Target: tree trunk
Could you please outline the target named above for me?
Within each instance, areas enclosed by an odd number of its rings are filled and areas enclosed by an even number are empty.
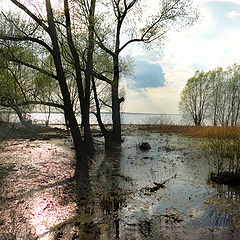
[[[83,126],[84,132],[84,142],[87,149],[89,155],[91,156],[94,152],[94,148],[92,135],[90,125],[90,119],[89,114],[90,114],[89,110],[89,106],[87,104],[83,104],[81,110],[82,121],[81,125]]]
[[[120,79],[119,70],[119,58],[118,54],[115,54],[113,58],[114,72],[114,77],[113,81],[111,85],[112,89],[112,120],[113,126],[112,137],[112,141],[116,144],[121,144],[121,127],[120,108],[120,100],[118,95],[119,85],[119,77]]]
[[[90,76],[89,78],[87,74],[87,79],[85,73],[85,88],[84,90],[83,83],[82,74],[80,62],[79,55],[75,46],[72,36],[71,26],[70,15],[69,11],[68,0],[64,0],[64,8],[66,21],[67,35],[67,39],[70,50],[74,60],[74,65],[76,73],[76,78],[80,103],[82,120],[82,124],[84,128],[84,139],[85,147],[88,151],[87,152],[91,155],[93,152],[94,148],[92,136],[90,127],[89,118],[90,96]],[[89,70],[85,72],[87,72],[91,71],[92,67],[92,63]],[[91,55],[90,56],[90,60],[87,60],[91,62],[92,62]],[[96,0],[92,0],[91,5],[92,3]],[[92,9],[93,13],[94,13],[94,8]],[[86,64],[89,69],[88,65],[89,63]]]
[[[99,101],[97,95],[96,85],[93,76],[92,78],[92,85],[93,89],[94,97],[96,108],[96,114],[95,114],[102,134],[103,134],[105,141],[105,148],[109,148],[109,150],[112,146],[112,132],[108,131],[105,127],[102,121],[101,116],[100,106]]]
[[[88,46],[86,67],[85,76],[85,89],[84,104],[84,108],[82,111],[82,118],[84,129],[84,140],[88,149],[89,149],[89,152],[93,152],[94,148],[93,147],[93,141],[90,126],[90,115],[89,117],[90,111],[90,95],[91,89],[90,91],[91,83],[91,79],[93,75],[93,62],[94,42],[94,32],[95,18],[94,20],[95,10],[96,0],[91,0],[89,12],[88,17]]]
[[[113,86],[112,89],[112,120],[113,124],[112,141],[116,144],[120,144],[121,142],[121,126],[120,109],[120,101],[118,95],[118,88],[117,86]]]
[[[48,19],[49,28],[48,32],[51,39],[52,44],[53,48],[53,57],[57,75],[57,77],[60,87],[61,92],[63,97],[64,107],[64,113],[68,121],[72,136],[77,156],[76,161],[76,165],[75,176],[78,176],[79,168],[82,168],[88,170],[88,159],[78,124],[74,113],[69,91],[65,76],[61,59],[61,55],[57,36],[56,29],[51,6],[50,0],[46,0],[47,19]]]
[[[13,109],[16,113],[21,123],[24,123],[25,119],[23,115],[23,112],[17,107],[13,107]]]

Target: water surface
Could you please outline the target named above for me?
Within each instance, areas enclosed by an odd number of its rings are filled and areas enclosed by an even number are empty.
[[[240,218],[239,189],[225,186],[215,185],[208,182],[207,173],[212,169],[211,158],[202,147],[199,140],[180,136],[156,133],[134,132],[130,131],[125,133],[123,145],[111,151],[105,152],[102,144],[98,148],[97,154],[91,161],[90,184],[89,194],[84,196],[78,188],[79,184],[73,180],[74,170],[74,153],[71,149],[71,141],[67,139],[35,140],[10,140],[2,142],[0,148],[0,178],[1,182],[0,233],[0,239],[134,239],[239,239],[239,222]],[[144,141],[148,141],[152,148],[148,151],[140,151],[139,144]],[[159,183],[164,183],[162,187],[155,191],[154,187]]]

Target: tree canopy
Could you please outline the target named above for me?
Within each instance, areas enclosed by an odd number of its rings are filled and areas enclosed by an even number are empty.
[[[188,80],[186,85],[182,91],[179,106],[180,111],[185,114],[189,114],[192,118],[195,125],[199,125],[203,124],[205,119],[209,121],[214,125],[220,125],[233,126],[239,124],[240,98],[240,90],[239,86],[240,80],[240,65],[235,64],[225,69],[219,67],[206,73],[197,71],[193,77]]]
[[[66,121],[68,122],[77,154],[80,159],[75,168],[88,169],[88,157],[93,151],[93,142],[89,119],[91,100],[94,99],[95,113],[107,144],[121,144],[121,125],[120,110],[124,97],[120,94],[121,90],[120,83],[125,70],[130,71],[123,57],[122,53],[131,43],[138,43],[149,44],[155,41],[161,43],[166,36],[168,31],[174,29],[180,29],[194,23],[198,17],[198,13],[191,0],[164,0],[154,1],[154,8],[152,8],[153,1],[139,0],[109,0],[105,1],[93,0],[61,0],[58,5],[53,5],[51,0],[32,1],[24,0],[10,0],[20,11],[19,13],[4,12],[0,14],[0,56],[11,64],[16,64],[34,72],[34,82],[36,87],[35,94],[42,97],[42,102],[49,101],[57,101],[59,107],[63,109]],[[110,107],[112,112],[112,131],[106,129],[101,119],[100,103]],[[98,86],[102,80],[110,91],[110,101],[106,102],[100,96]],[[79,128],[74,105],[80,109],[83,129],[83,136]],[[17,51],[11,51],[16,48],[21,48],[21,54]],[[30,58],[23,57],[30,52]]]

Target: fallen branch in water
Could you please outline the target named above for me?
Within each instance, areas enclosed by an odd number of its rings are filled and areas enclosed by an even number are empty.
[[[171,180],[171,179],[176,178],[176,173],[174,176],[160,183],[154,182],[153,182],[155,186],[153,187],[149,187],[147,186],[141,189],[140,192],[146,192],[144,193],[148,192],[152,193],[157,191],[161,188],[166,188],[166,185],[165,184]]]

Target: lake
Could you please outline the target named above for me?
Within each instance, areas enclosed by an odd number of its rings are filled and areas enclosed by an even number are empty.
[[[189,124],[192,122],[186,120],[185,118],[183,121],[183,116],[180,114],[163,114],[141,113],[132,113],[123,112],[121,115],[122,123],[125,124],[151,124],[149,125],[156,124],[171,124],[184,125]],[[51,112],[49,116],[49,113],[45,113],[33,112],[35,113],[31,113],[27,114],[27,117],[33,121],[33,123],[38,124],[44,124],[48,118],[49,117],[49,124],[52,125],[61,125],[65,123],[63,114],[58,112]],[[18,119],[15,113],[5,112],[5,118],[7,118],[10,122],[14,122],[18,121]],[[111,124],[111,113],[109,112],[105,112],[103,113],[102,114],[102,119],[105,124]],[[92,113],[90,116],[90,123],[93,124],[97,124],[97,122],[96,118]],[[77,119],[80,125],[81,122],[80,115],[80,112],[77,116]]]

